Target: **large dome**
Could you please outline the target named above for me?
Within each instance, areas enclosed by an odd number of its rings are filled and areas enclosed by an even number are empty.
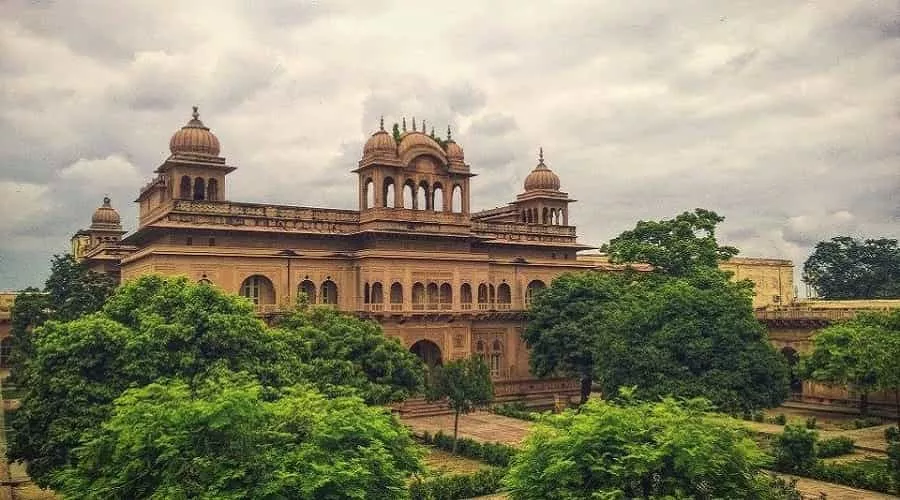
[[[183,127],[173,135],[170,141],[170,151],[174,154],[182,153],[207,156],[218,157],[220,150],[220,145],[216,136],[200,120],[197,106],[194,106],[191,120]]]
[[[92,226],[100,225],[105,226],[115,225],[116,226],[120,225],[120,215],[115,209],[111,207],[111,201],[109,197],[104,197],[102,206],[98,207],[93,214],[92,219]]]
[[[543,153],[541,148],[538,166],[526,177],[524,184],[525,191],[544,190],[551,190],[558,191],[560,188],[560,179],[556,174],[545,165],[543,158]]]

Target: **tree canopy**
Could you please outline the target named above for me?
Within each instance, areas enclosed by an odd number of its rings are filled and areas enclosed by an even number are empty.
[[[192,388],[201,386],[210,375],[225,370],[245,373],[257,380],[269,398],[278,398],[297,383],[307,383],[336,395],[355,394],[371,402],[397,400],[421,388],[422,362],[385,337],[375,338],[378,327],[335,312],[299,311],[276,330],[270,329],[254,315],[252,305],[245,299],[225,294],[211,286],[193,283],[184,278],[169,278],[147,275],[120,287],[99,312],[70,321],[48,321],[34,332],[34,355],[28,364],[29,380],[21,407],[11,419],[10,459],[28,461],[29,474],[41,486],[54,486],[52,473],[70,465],[70,450],[80,443],[85,433],[101,426],[112,414],[114,401],[127,389],[142,387],[162,379],[178,379]],[[335,338],[342,332],[347,336],[342,342]],[[323,345],[331,339],[335,342],[327,349]]]
[[[900,298],[900,248],[896,239],[868,239],[861,241],[848,236],[838,236],[830,240],[817,243],[813,253],[803,265],[803,280],[811,286],[821,298],[832,299]]]
[[[489,369],[484,360],[476,356],[467,358],[452,360],[443,365],[432,368],[426,390],[426,398],[430,401],[438,401],[446,398],[447,405],[454,411],[454,452],[458,435],[458,424],[460,414],[467,414],[478,407],[488,405],[493,399],[493,386]]]
[[[526,439],[522,451],[515,458],[504,481],[513,500],[558,498],[577,499],[600,498],[725,498],[746,499],[775,498],[768,478],[759,471],[764,462],[764,455],[737,422],[709,414],[710,405],[702,400],[678,401],[667,397],[660,402],[617,404],[609,401],[591,400],[577,410],[543,417]]]
[[[620,264],[643,263],[652,265],[655,272],[676,276],[684,276],[690,274],[699,267],[717,268],[719,263],[737,255],[739,251],[734,247],[718,245],[715,234],[716,226],[726,219],[710,210],[698,208],[691,212],[685,212],[672,219],[656,221],[639,221],[634,229],[625,231],[605,245],[604,250],[609,254],[611,262]]]
[[[353,397],[327,398],[304,386],[289,387],[283,397],[269,401],[254,377],[227,375],[211,377],[195,388],[178,379],[128,390],[115,400],[111,417],[94,431],[88,432],[74,453],[78,460],[54,476],[61,493],[68,497],[106,499],[165,498],[236,499],[254,498],[333,499],[349,498],[398,499],[408,498],[407,476],[420,468],[417,449],[405,428],[396,424],[386,409],[368,406],[360,399]]]

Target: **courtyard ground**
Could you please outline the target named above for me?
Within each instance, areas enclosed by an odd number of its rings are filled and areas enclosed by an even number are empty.
[[[469,415],[460,416],[458,435],[485,442],[499,442],[511,445],[519,445],[527,434],[532,424],[528,421],[506,417],[487,412],[476,412]],[[899,498],[894,496],[798,477],[797,489],[807,498],[818,498],[824,492],[829,500],[850,500]],[[452,435],[454,415],[439,415],[413,418],[405,418],[401,421],[417,433],[428,432],[433,434],[439,430]],[[824,438],[846,435],[874,446],[876,437],[883,443],[883,430],[886,426],[875,427],[850,431],[823,431],[820,436]],[[784,428],[778,425],[744,421],[752,429],[769,433],[780,433]],[[504,499],[505,495],[494,495],[481,498],[486,499]]]

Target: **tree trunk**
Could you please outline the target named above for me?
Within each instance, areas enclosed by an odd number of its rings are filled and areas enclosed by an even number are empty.
[[[586,403],[590,395],[592,387],[592,376],[582,376],[581,380],[580,395],[580,404],[582,405]]]
[[[868,416],[869,409],[869,405],[868,396],[869,396],[868,391],[863,391],[860,395],[860,400],[859,404],[860,416],[864,417]]]
[[[455,454],[457,450],[458,432],[458,426],[460,413],[458,410],[455,412],[454,425],[454,438],[452,450],[452,453]]]

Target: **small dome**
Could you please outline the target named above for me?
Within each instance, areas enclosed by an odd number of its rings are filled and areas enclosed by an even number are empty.
[[[446,149],[448,160],[464,160],[464,152],[462,148],[456,142],[452,140],[448,140]]]
[[[397,144],[392,135],[384,130],[384,123],[382,118],[379,130],[372,135],[365,144],[363,150],[363,154],[386,153],[395,154],[397,150]]]
[[[553,190],[558,191],[560,188],[560,180],[558,176],[544,164],[542,148],[540,152],[539,163],[535,168],[526,178],[524,184],[525,191],[542,190]]]
[[[120,215],[115,209],[111,207],[111,201],[109,197],[104,197],[102,206],[96,209],[92,217],[92,225],[107,225],[105,226],[113,225],[117,226],[120,225]]]
[[[220,145],[216,136],[200,120],[197,106],[194,106],[191,120],[183,127],[173,135],[170,141],[170,150],[173,154],[182,153],[218,157],[220,150]]]

